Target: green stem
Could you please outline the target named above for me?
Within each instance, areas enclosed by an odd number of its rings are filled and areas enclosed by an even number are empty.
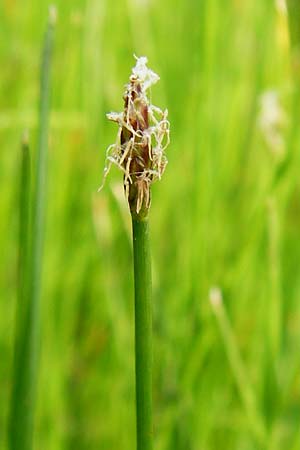
[[[299,96],[299,88],[298,86],[300,78],[300,5],[299,0],[287,0],[288,18],[290,36],[291,48],[292,69],[296,84],[296,90]],[[296,109],[299,111],[299,108]]]
[[[45,38],[42,59],[41,72],[39,123],[36,176],[35,181],[32,228],[31,251],[26,263],[27,267],[22,268],[28,277],[28,283],[25,288],[20,285],[22,306],[22,312],[19,327],[17,339],[20,345],[16,352],[12,402],[9,435],[10,450],[33,450],[33,433],[37,386],[41,320],[40,315],[40,298],[43,255],[44,227],[45,219],[48,137],[50,86],[50,71],[53,40],[53,10]],[[21,250],[24,243],[28,246],[28,233],[20,246]]]
[[[40,99],[39,118],[40,122],[39,126],[38,143],[37,164],[34,206],[33,229],[32,256],[31,290],[32,298],[32,303],[36,306],[32,309],[38,309],[40,290],[42,267],[42,260],[45,216],[47,167],[48,145],[49,112],[50,92],[50,71],[53,41],[53,23],[50,21],[45,38],[42,60],[40,90],[41,94]]]
[[[9,440],[10,448],[15,449],[22,448],[31,438],[31,423],[32,419],[27,403],[30,394],[27,393],[28,381],[28,371],[23,369],[27,367],[26,338],[28,333],[27,322],[28,296],[27,294],[28,272],[29,234],[30,198],[30,153],[27,138],[24,138],[22,145],[20,183],[19,212],[19,244],[18,267],[18,286],[14,351],[13,382],[10,411],[9,434]]]
[[[238,347],[234,333],[222,300],[221,294],[211,295],[211,303],[224,344],[231,369],[245,409],[248,415],[251,426],[258,442],[261,448],[266,448],[266,432],[264,423],[256,403],[256,397],[248,378],[247,371],[242,360]]]
[[[153,446],[152,400],[152,297],[151,274],[151,264],[149,240],[149,231],[147,218],[141,220],[136,217],[132,217],[133,241],[134,265],[135,301],[135,363],[136,385],[136,409],[137,431],[137,450],[152,450]]]
[[[268,207],[269,237],[269,255],[270,277],[270,295],[267,314],[269,322],[268,326],[269,340],[269,348],[275,362],[280,352],[282,329],[282,313],[280,277],[280,232],[279,213],[275,195],[269,199]]]
[[[291,38],[291,43],[293,48],[297,48],[299,51],[300,45],[300,5],[299,0],[287,0],[288,15],[290,32]]]

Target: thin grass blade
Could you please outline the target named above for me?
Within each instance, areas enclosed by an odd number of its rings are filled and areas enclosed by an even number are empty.
[[[54,11],[51,9],[49,22],[45,38],[42,57],[41,70],[38,144],[36,173],[35,180],[31,239],[29,239],[28,223],[29,219],[28,207],[29,201],[29,163],[28,150],[23,146],[22,182],[20,214],[21,218],[20,237],[20,259],[22,266],[22,272],[26,275],[20,283],[19,292],[19,303],[21,311],[17,332],[17,346],[14,376],[11,415],[9,429],[9,438],[10,450],[32,450],[33,446],[34,415],[35,409],[38,374],[38,358],[40,343],[40,329],[41,325],[40,308],[41,276],[42,272],[46,195],[47,158],[50,90],[50,74],[54,27]],[[31,245],[30,252],[28,248],[29,240]]]
[[[21,149],[20,183],[19,206],[19,226],[18,285],[16,318],[14,352],[13,383],[10,410],[9,433],[9,444],[11,449],[19,449],[24,444],[26,449],[26,442],[31,441],[32,420],[30,412],[28,415],[28,405],[29,395],[27,391],[28,383],[28,371],[24,370],[27,365],[26,343],[27,329],[28,303],[28,268],[29,246],[30,199],[30,153],[27,134],[23,138]]]
[[[218,288],[212,288],[210,295],[210,299],[220,332],[221,336],[223,340],[230,366],[245,409],[248,415],[253,433],[257,441],[262,448],[266,448],[266,431],[264,422],[258,410],[255,395],[247,376],[246,370],[243,363],[233,331],[230,322],[223,304],[222,295]]]

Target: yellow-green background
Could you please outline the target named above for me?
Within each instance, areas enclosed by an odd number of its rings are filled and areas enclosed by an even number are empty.
[[[153,187],[151,230],[153,265],[155,450],[297,450],[300,445],[300,216],[299,155],[297,63],[290,50],[287,16],[280,1],[266,0],[62,0],[56,2],[58,12],[52,73],[52,99],[42,303],[42,335],[35,445],[36,450],[133,450],[135,446],[134,397],[133,292],[130,220],[122,190],[122,174],[113,169],[102,192],[96,193],[102,178],[106,147],[115,140],[116,127],[105,119],[105,112],[122,109],[122,93],[136,55],[148,55],[149,65],[162,79],[152,90],[153,103],[168,109],[171,126],[171,144],[167,151],[169,163],[162,181]],[[9,406],[17,276],[17,247],[20,138],[24,128],[29,128],[33,167],[35,160],[40,55],[49,4],[47,0],[0,0],[0,218],[0,450],[6,449],[6,425]],[[262,94],[274,90],[286,117],[278,127],[284,143],[280,154],[272,148],[259,124]],[[222,289],[224,306],[215,316],[208,293],[214,285]],[[233,335],[227,335],[228,322]]]

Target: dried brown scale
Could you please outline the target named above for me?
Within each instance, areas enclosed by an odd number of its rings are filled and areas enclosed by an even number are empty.
[[[143,210],[148,210],[150,206],[150,200],[149,181],[143,178],[143,171],[150,168],[151,143],[148,139],[144,140],[143,131],[149,127],[148,107],[141,96],[142,89],[139,82],[134,79],[131,83],[130,89],[127,93],[125,100],[124,118],[138,134],[135,137],[131,153],[123,160],[124,168],[126,168],[130,157],[129,172],[132,182],[129,183],[129,187],[128,197],[130,208],[133,213],[137,212],[138,214]],[[121,140],[121,145],[127,144],[128,140],[134,135],[130,132],[128,137],[127,127],[122,127]],[[127,179],[124,175],[124,187],[127,191]]]
[[[156,179],[160,179],[167,163],[164,151],[169,142],[169,123],[167,119],[167,111],[162,111],[158,108],[151,105],[146,95],[146,90],[160,78],[146,66],[147,59],[145,57],[137,58],[137,63],[131,76],[124,95],[124,113],[111,113],[107,115],[110,120],[118,123],[119,127],[118,142],[108,148],[107,155],[108,165],[105,169],[105,178],[112,163],[117,165],[124,173],[124,188],[132,214],[137,215],[141,218],[147,215],[150,205],[150,186]]]

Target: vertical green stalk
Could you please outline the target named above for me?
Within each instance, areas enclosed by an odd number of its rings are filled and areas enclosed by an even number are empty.
[[[13,381],[10,412],[9,435],[9,444],[11,449],[15,449],[22,448],[22,444],[26,448],[26,443],[30,439],[31,419],[27,405],[28,395],[25,394],[27,390],[28,380],[28,372],[23,370],[27,363],[26,346],[27,326],[28,292],[27,288],[28,278],[29,233],[30,199],[30,154],[27,136],[24,135],[21,148],[20,188],[19,203],[19,244],[18,267],[18,285],[15,334],[13,376]]]
[[[291,53],[292,74],[294,79],[294,87],[295,91],[293,96],[294,100],[293,105],[293,124],[290,139],[291,143],[295,142],[298,135],[297,134],[300,111],[299,103],[300,93],[299,83],[300,81],[300,4],[299,0],[287,0],[288,18],[290,39]]]
[[[264,423],[257,406],[255,394],[249,382],[246,369],[243,363],[234,334],[226,311],[223,304],[222,295],[218,288],[213,288],[210,294],[210,299],[220,332],[221,336],[223,340],[229,363],[246,412],[247,412],[252,429],[257,441],[262,448],[266,448],[266,432]]]
[[[152,303],[151,280],[151,266],[148,221],[148,217],[151,201],[151,183],[161,178],[167,163],[164,151],[169,142],[169,123],[167,119],[168,112],[152,105],[147,95],[147,89],[159,80],[159,76],[147,67],[147,57],[136,58],[136,63],[125,89],[124,98],[124,111],[120,113],[109,113],[106,117],[119,125],[118,138],[116,144],[110,146],[107,155],[110,150],[114,149],[116,157],[108,156],[104,176],[104,180],[113,161],[122,169],[124,175],[123,182],[124,188],[132,218],[135,292],[135,354],[136,398],[137,444],[137,450],[153,450],[152,395]],[[152,110],[157,114],[158,120],[153,118]]]
[[[54,12],[52,9],[44,44],[41,67],[39,122],[37,157],[33,210],[31,247],[30,256],[25,262],[24,257],[22,262],[28,264],[23,273],[28,273],[28,287],[26,281],[26,288],[20,286],[20,297],[23,311],[22,318],[18,324],[17,334],[20,347],[16,353],[16,358],[13,385],[13,391],[9,435],[10,450],[32,450],[33,442],[34,417],[36,398],[36,390],[38,375],[38,359],[41,321],[40,316],[40,299],[42,264],[42,256],[45,218],[46,192],[47,156],[50,86],[50,70],[53,39]],[[28,244],[28,232],[26,238],[26,252]],[[28,200],[29,193],[25,196]]]
[[[287,0],[288,16],[289,24],[291,39],[292,48],[297,50],[298,53],[300,49],[300,5],[299,0]]]
[[[136,385],[136,409],[137,431],[137,450],[152,450],[153,446],[152,400],[152,307],[151,266],[148,219],[146,218],[140,220],[138,216],[132,215],[133,242],[134,266],[135,302],[135,363]]]
[[[53,42],[54,21],[51,16],[46,34],[42,57],[41,71],[40,90],[39,121],[38,146],[37,155],[36,181],[34,203],[33,230],[32,253],[32,259],[31,286],[30,284],[32,298],[33,312],[34,318],[39,317],[39,303],[41,280],[43,244],[45,217],[46,195],[47,164],[48,148],[49,109],[50,95],[50,71]]]
[[[290,39],[291,53],[292,74],[294,79],[293,109],[292,113],[293,115],[293,123],[292,123],[290,140],[291,144],[295,143],[298,137],[298,126],[300,111],[299,103],[300,93],[300,89],[299,85],[300,81],[300,4],[299,0],[287,0],[288,18]]]
[[[270,348],[272,355],[275,361],[280,352],[282,329],[282,311],[280,281],[280,231],[279,214],[275,196],[272,196],[269,201],[268,205],[269,237],[269,255],[270,277],[270,299],[268,307],[269,328],[268,331],[269,332]]]

